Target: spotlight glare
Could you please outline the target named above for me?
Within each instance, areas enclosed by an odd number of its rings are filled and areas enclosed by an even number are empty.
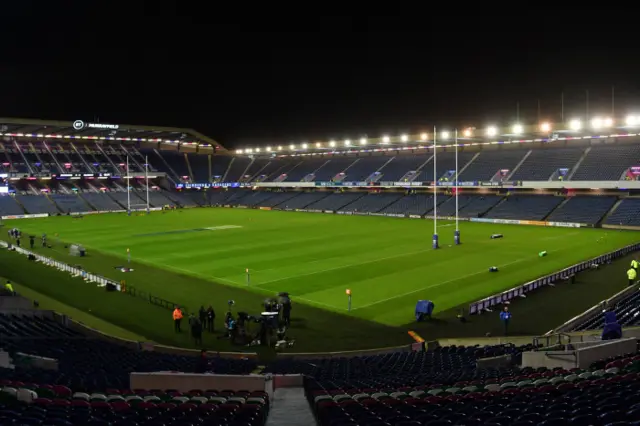
[[[523,132],[523,126],[519,124],[515,124],[512,129],[514,134],[522,134]]]
[[[627,126],[634,126],[638,125],[639,121],[637,116],[629,115],[631,116],[627,116],[626,121]]]
[[[421,139],[422,141],[426,141],[428,138],[428,137],[427,133],[422,133],[421,135]]]
[[[306,149],[308,148],[308,144],[304,143],[303,145],[302,143],[302,149]]]
[[[266,152],[271,152],[272,150],[273,149],[269,146],[265,148]]]
[[[351,145],[351,141],[348,139],[344,141],[344,145],[346,146],[350,146]]]
[[[330,140],[330,147],[334,147],[336,146],[336,142],[332,140],[331,142]]]
[[[463,136],[466,137],[471,137],[472,134],[471,129],[465,129],[463,132]]]
[[[551,130],[551,126],[550,123],[546,122],[545,122],[540,125],[540,127],[541,131],[545,132],[549,132]]]
[[[320,148],[322,147],[322,143],[321,142],[317,142],[316,144],[316,148]]]
[[[449,139],[450,135],[448,131],[443,131],[441,134],[442,139]]]
[[[278,146],[277,149],[278,151],[282,151],[283,147],[282,149],[282,146]]]
[[[367,139],[365,138],[361,138],[360,140],[360,144],[362,145],[366,145],[367,143]]]
[[[260,148],[257,148],[256,151],[258,153],[261,151]]]
[[[383,139],[383,143],[385,144],[389,144],[390,142],[390,137],[388,136],[384,136]]]
[[[238,149],[237,151],[236,149],[236,154],[242,154],[243,152],[243,150],[242,149]]]
[[[289,146],[290,150],[295,150],[295,145],[292,144]]]
[[[402,142],[407,142],[408,140],[408,136],[406,135],[402,135],[401,138]]]
[[[496,136],[497,132],[497,131],[496,127],[492,126],[487,128],[487,135],[491,137]]]
[[[571,130],[572,130],[576,131],[581,129],[582,128],[582,124],[580,120],[576,119],[572,120],[571,120],[569,124]]]
[[[594,130],[595,129],[600,129],[602,128],[604,124],[603,119],[597,117],[593,119],[592,118],[591,124]]]

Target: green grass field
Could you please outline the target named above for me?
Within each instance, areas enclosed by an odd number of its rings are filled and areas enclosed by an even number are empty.
[[[89,271],[127,282],[139,289],[195,310],[201,305],[214,304],[220,321],[229,298],[237,301],[236,309],[258,314],[262,298],[287,290],[295,303],[292,315],[295,319],[293,329],[305,350],[320,350],[375,347],[409,342],[406,335],[417,299],[432,299],[439,314],[578,262],[635,242],[639,238],[637,233],[605,230],[503,225],[460,222],[463,245],[453,246],[453,222],[438,222],[441,250],[431,250],[432,221],[371,217],[210,208],[129,217],[120,214],[87,216],[81,219],[62,217],[7,222],[4,227],[17,226],[26,234],[47,232],[51,241],[56,232],[63,243],[82,243],[90,253],[84,258],[70,257],[60,243],[52,249],[38,249],[51,256],[75,264],[81,264]],[[172,334],[169,312],[122,294],[107,294],[79,280],[63,278],[69,287],[42,282],[31,284],[27,261],[14,254],[3,253],[0,261],[11,270],[4,275],[56,300],[159,342],[189,346],[188,338]],[[126,248],[131,250],[134,273],[121,273],[113,268],[126,263]],[[346,288],[353,290],[352,312],[347,312]],[[490,240],[492,233],[504,233],[504,239]],[[500,273],[488,273],[489,266],[499,266]],[[538,251],[548,251],[548,257],[538,258]],[[210,341],[209,345],[223,347],[225,343]],[[248,287],[245,272],[247,267],[251,272]]]

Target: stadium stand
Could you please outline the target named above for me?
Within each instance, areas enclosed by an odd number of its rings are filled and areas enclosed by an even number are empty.
[[[607,306],[605,310],[615,312],[618,323],[623,327],[633,327],[640,324],[640,291],[636,290],[626,295],[612,306]],[[603,329],[605,321],[605,317],[599,308],[593,314],[582,321],[572,326],[568,331],[573,332],[591,330],[599,330]]]
[[[278,192],[272,193],[271,197],[268,198],[256,204],[256,206],[263,207],[271,207],[271,208],[286,202],[300,194],[300,192],[293,191],[291,192]]]
[[[512,150],[488,151],[480,153],[460,174],[459,180],[464,181],[492,181],[490,180],[500,181],[507,177],[524,157],[527,152],[526,150],[518,149]],[[503,173],[499,173],[502,169]]]
[[[399,214],[422,215],[433,210],[433,194],[411,194],[403,197],[394,203],[382,210],[382,213],[395,214]],[[450,197],[438,195],[436,199],[436,206],[442,203]]]
[[[548,221],[594,224],[598,223],[613,206],[617,202],[617,197],[605,196],[597,197],[579,196],[569,197],[569,199],[549,216]]]
[[[226,182],[239,182],[241,178],[245,175],[245,172],[251,163],[251,159],[242,157],[233,157],[227,170],[222,180]]]
[[[571,180],[580,181],[615,181],[623,179],[623,175],[626,170],[631,167],[636,166],[640,163],[640,148],[636,145],[610,145],[606,146],[597,146],[591,147],[588,153],[571,178]]]
[[[371,157],[359,157],[358,161],[354,162],[352,166],[346,172],[345,180],[348,181],[364,182],[373,174],[381,168],[388,162],[390,161],[392,157],[380,156],[373,156]]]
[[[382,194],[370,193],[353,202],[340,209],[340,211],[349,212],[369,212],[374,213],[383,209],[387,206],[395,202],[403,196],[402,194]]]
[[[488,212],[485,217],[497,219],[515,219],[541,221],[555,209],[564,199],[563,197],[549,196],[528,196],[517,195],[506,197],[504,201]]]
[[[493,195],[488,195],[486,196],[478,196],[470,197],[470,202],[460,209],[459,214],[462,217],[469,218],[478,217],[484,214],[497,205],[505,197]]]
[[[312,175],[317,171],[323,167],[329,160],[325,158],[312,158],[297,162],[295,166],[286,172],[286,177],[285,181],[290,182],[300,182],[304,180],[307,176]]]
[[[46,213],[55,214],[60,213],[58,209],[51,199],[46,196],[31,195],[27,195],[17,194],[16,199],[25,209],[28,213]]]
[[[559,170],[564,169],[568,172],[572,170],[583,154],[585,150],[584,148],[556,148],[552,149],[532,149],[524,161],[511,176],[509,180],[516,181],[547,181]]]
[[[0,197],[0,215],[20,215],[25,213],[21,206],[20,206],[12,196],[5,195]]]
[[[322,166],[315,174],[315,181],[340,181],[345,178],[347,169],[357,161],[361,161],[361,158],[350,158],[338,157],[331,159]],[[345,175],[340,177],[339,174],[345,172]]]
[[[432,159],[422,168],[416,180],[421,181],[447,180],[448,181],[452,180],[451,178],[455,173],[455,154],[452,152],[437,152],[436,171],[436,178],[434,179]],[[477,153],[460,152],[458,156],[458,167],[461,172],[474,157]]]
[[[337,211],[351,203],[357,200],[366,194],[358,192],[344,193],[338,192],[332,194],[317,201],[311,204],[305,208],[315,210],[320,210]]]
[[[199,155],[195,154],[188,154],[186,158],[189,163],[190,168],[193,173],[193,177],[196,182],[208,182],[211,178],[208,173],[209,169],[209,165],[208,156]]]
[[[51,194],[51,198],[56,205],[58,206],[60,211],[65,212],[84,212],[92,210],[90,206],[78,195]]]
[[[331,195],[331,192],[303,192],[298,195],[283,202],[277,205],[278,208],[287,209],[306,209],[310,205],[319,201]]]
[[[605,224],[613,225],[632,226],[640,226],[640,199],[636,198],[624,198],[615,210],[609,215],[605,221]]]
[[[122,210],[122,207],[118,205],[115,201],[106,194],[102,193],[82,193],[81,195],[89,204],[91,206],[99,211]]]

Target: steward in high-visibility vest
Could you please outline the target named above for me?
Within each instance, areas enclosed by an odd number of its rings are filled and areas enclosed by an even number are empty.
[[[180,328],[181,321],[183,317],[183,314],[180,308],[176,306],[173,312],[174,328],[175,332],[181,332],[181,326]]]
[[[637,271],[640,264],[637,260],[633,259],[631,262],[631,268],[635,269]]]
[[[629,285],[630,286],[634,285],[635,281],[637,277],[637,273],[635,269],[631,268],[627,271],[628,280],[629,280],[628,286]]]
[[[5,290],[13,294],[14,292],[14,290],[12,284],[9,282],[8,281],[5,285]]]

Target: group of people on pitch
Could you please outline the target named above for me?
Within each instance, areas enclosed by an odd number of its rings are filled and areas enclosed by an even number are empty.
[[[189,324],[191,335],[196,345],[202,345],[202,331],[204,329],[212,333],[214,332],[214,325],[216,314],[211,304],[206,310],[203,305],[200,308],[197,316],[192,313],[189,316]],[[179,306],[175,306],[172,316],[174,321],[174,328],[175,332],[180,333],[181,331],[181,323],[184,316],[182,310]]]

